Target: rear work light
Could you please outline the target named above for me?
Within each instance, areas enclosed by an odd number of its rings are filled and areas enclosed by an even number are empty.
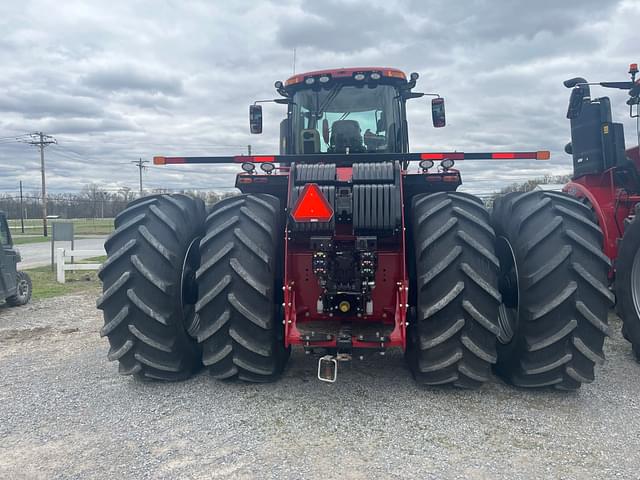
[[[292,210],[292,216],[295,222],[328,222],[332,219],[334,212],[330,204],[323,194],[317,184],[310,183],[306,185],[303,189]]]
[[[454,160],[449,158],[445,158],[441,163],[441,167],[445,170],[447,170],[454,167],[455,163]]]

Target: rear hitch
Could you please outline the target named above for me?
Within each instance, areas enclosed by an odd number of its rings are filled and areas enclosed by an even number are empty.
[[[326,355],[320,358],[319,357],[318,370],[318,379],[325,382],[331,383],[335,383],[337,376],[337,371],[338,363],[336,358],[330,355]]]

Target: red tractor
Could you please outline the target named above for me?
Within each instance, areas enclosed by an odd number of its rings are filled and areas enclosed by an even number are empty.
[[[540,192],[503,197],[491,215],[478,197],[456,191],[462,182],[454,163],[467,160],[549,159],[549,152],[449,153],[409,153],[406,102],[430,94],[434,126],[445,126],[444,100],[437,95],[413,91],[419,76],[390,68],[350,68],[304,73],[274,85],[280,97],[272,102],[287,106],[287,116],[280,124],[280,154],[226,157],[155,157],[155,164],[236,164],[242,167],[235,184],[242,194],[222,200],[205,213],[203,202],[181,195],[157,195],[134,200],[116,219],[116,230],[106,243],[108,258],[100,273],[105,290],[97,305],[105,312],[102,334],[110,340],[109,360],[118,360],[121,373],[168,380],[183,379],[204,364],[215,378],[261,382],[275,380],[284,368],[293,345],[319,356],[318,378],[335,382],[339,363],[400,347],[415,378],[423,384],[477,387],[490,378],[492,369],[515,385],[574,389],[594,379],[594,365],[604,360],[602,350],[611,298],[606,287],[609,262],[601,253],[602,235],[587,206],[562,193]],[[250,107],[250,132],[262,133],[262,107],[256,103]]]
[[[567,115],[571,123],[571,141],[565,150],[573,156],[574,171],[573,180],[563,189],[591,208],[604,234],[604,253],[614,263],[610,273],[610,280],[617,297],[617,310],[623,321],[623,334],[632,344],[635,355],[640,360],[640,221],[637,216],[640,202],[640,162],[639,145],[625,150],[625,143],[623,125],[612,121],[611,106],[609,97],[591,98],[590,89],[592,85],[629,91],[627,103],[631,117],[636,119],[640,144],[640,118],[637,111],[640,100],[640,80],[636,80],[638,64],[631,64],[629,72],[632,78],[628,81],[589,83],[581,77],[565,81],[565,86],[573,89]]]

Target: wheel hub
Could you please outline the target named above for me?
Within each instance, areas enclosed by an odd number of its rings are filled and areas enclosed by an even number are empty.
[[[180,291],[184,325],[190,325],[190,316],[193,315],[193,306],[197,303],[198,295],[198,291],[196,279],[196,272],[200,265],[200,256],[199,245],[201,237],[196,237],[189,246],[183,262]]]
[[[29,292],[29,286],[27,281],[26,280],[22,280],[18,283],[17,290],[17,295],[21,300],[27,297]]]
[[[634,256],[631,272],[631,293],[634,307],[636,315],[640,318],[640,250],[637,250]]]
[[[515,256],[511,245],[507,239],[501,236],[497,238],[496,245],[496,251],[500,264],[499,285],[499,289],[502,296],[502,302],[499,308],[499,330],[498,339],[502,344],[506,344],[510,343],[514,336],[518,326],[519,312],[519,301],[520,295],[518,281],[518,271]]]

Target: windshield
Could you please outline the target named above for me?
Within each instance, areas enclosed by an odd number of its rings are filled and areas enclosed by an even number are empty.
[[[360,87],[337,84],[330,88],[315,90],[303,90],[295,93],[293,99],[292,124],[296,153],[317,153],[324,152],[331,153],[400,152],[402,143],[400,123],[400,101],[395,88],[388,85],[377,85],[374,89],[367,86]]]

